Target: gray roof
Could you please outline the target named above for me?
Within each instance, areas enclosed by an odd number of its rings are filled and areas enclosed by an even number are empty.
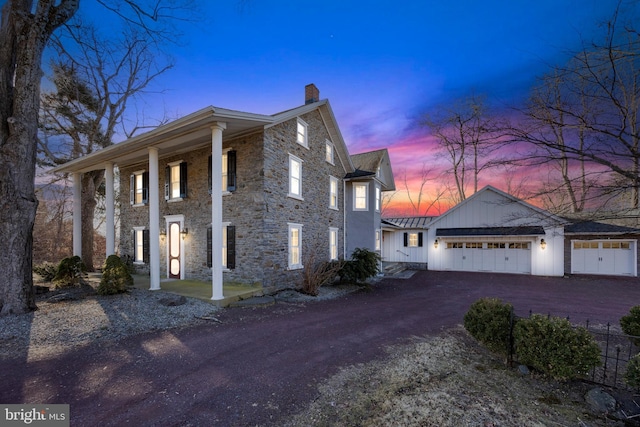
[[[513,227],[492,227],[470,228],[440,228],[436,230],[436,237],[466,237],[489,236],[531,236],[546,235],[542,226],[515,226]]]
[[[640,229],[597,222],[593,221],[579,221],[565,227],[565,233],[574,234],[607,234],[611,233],[616,234],[625,234],[627,233],[640,234]]]
[[[375,174],[385,153],[385,149],[378,150],[352,155],[351,156],[352,161],[356,170],[370,172]]]
[[[433,220],[434,216],[426,216],[424,217],[406,217],[386,218],[382,219],[382,223],[385,224],[401,228],[409,229],[414,228],[419,228],[424,229],[428,228],[428,224]]]

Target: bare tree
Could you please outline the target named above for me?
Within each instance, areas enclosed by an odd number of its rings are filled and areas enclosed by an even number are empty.
[[[570,209],[564,209],[576,213],[589,209],[602,209],[613,201],[627,200],[627,208],[640,209],[640,36],[635,21],[622,22],[621,2],[606,27],[603,41],[594,43],[575,55],[566,66],[557,68],[542,78],[542,83],[533,93],[531,103],[525,111],[528,120],[514,132],[515,140],[529,142],[534,149],[525,157],[528,166],[552,164],[561,180],[561,184],[548,183],[547,190],[566,195]]]
[[[456,103],[452,106],[440,109],[441,113],[428,115],[425,120],[425,124],[436,138],[444,154],[451,166],[451,172],[455,187],[456,201],[459,202],[466,199],[468,191],[469,180],[471,180],[473,193],[477,192],[480,173],[494,164],[487,157],[499,139],[496,133],[495,119],[488,114],[482,98],[476,96],[472,96],[462,102]]]
[[[436,209],[440,213],[441,208],[440,203],[447,191],[441,186],[435,187],[432,186],[428,187],[428,184],[438,180],[434,170],[427,167],[426,163],[423,163],[419,175],[419,183],[415,189],[410,184],[406,169],[404,171],[402,178],[403,183],[409,203],[411,207],[411,214],[418,216],[426,216],[432,209]],[[435,190],[428,194],[427,189]]]
[[[2,7],[0,29],[0,273],[2,279],[0,286],[0,315],[28,312],[36,308],[33,290],[32,265],[32,234],[38,202],[35,193],[35,179],[40,80],[42,75],[41,64],[43,52],[52,34],[75,14],[79,5],[78,0],[51,0],[29,1],[7,0]]]
[[[54,165],[63,163],[113,144],[114,136],[119,128],[128,137],[141,128],[128,129],[123,120],[125,111],[131,100],[142,94],[154,79],[172,67],[173,63],[159,51],[153,33],[141,30],[129,23],[119,39],[102,37],[94,26],[77,21],[72,25],[67,25],[61,35],[53,38],[53,44],[58,55],[52,65],[53,73],[52,80],[57,90],[42,94],[41,127],[46,138],[41,139],[39,149],[42,164]],[[98,196],[104,180],[104,169],[83,173],[81,202],[82,222],[82,260],[91,270],[94,265],[94,222]]]

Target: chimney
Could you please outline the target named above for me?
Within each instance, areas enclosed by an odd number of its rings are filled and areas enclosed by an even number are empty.
[[[309,104],[311,103],[318,102],[319,100],[319,91],[315,84],[312,83],[305,86],[305,104]]]

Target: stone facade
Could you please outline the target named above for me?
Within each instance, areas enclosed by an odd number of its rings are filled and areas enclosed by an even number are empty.
[[[318,259],[329,259],[329,227],[338,228],[338,255],[344,254],[344,207],[343,178],[346,173],[337,156],[333,165],[325,160],[326,141],[331,139],[320,111],[314,110],[300,117],[307,124],[308,148],[296,143],[297,117],[251,134],[230,140],[223,139],[223,151],[228,149],[236,152],[236,190],[223,194],[223,222],[235,227],[235,268],[223,272],[225,282],[260,284],[265,287],[287,287],[299,282],[302,270],[289,270],[288,265],[288,223],[302,224],[302,263],[315,250]],[[207,265],[207,230],[211,225],[211,197],[208,190],[208,160],[211,150],[207,147],[198,150],[159,158],[160,230],[167,230],[166,216],[182,216],[188,232],[183,242],[184,274],[186,278],[211,280],[211,269]],[[129,202],[129,176],[135,172],[148,169],[147,163],[121,169],[121,235],[120,250],[123,255],[133,255],[133,227],[148,227],[149,216],[148,205],[131,206]],[[164,197],[165,165],[178,161],[187,162],[187,197],[178,201],[166,201]],[[302,160],[302,200],[289,197],[289,154]],[[160,261],[161,277],[167,277],[167,249],[169,237],[164,235],[160,240]],[[338,179],[338,209],[329,208],[330,175]],[[147,265],[139,265],[141,271],[148,271]]]

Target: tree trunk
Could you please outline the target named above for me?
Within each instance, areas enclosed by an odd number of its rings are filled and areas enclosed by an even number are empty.
[[[94,223],[95,209],[97,204],[96,195],[97,188],[101,185],[104,177],[104,170],[98,170],[83,174],[82,183],[81,208],[82,226],[82,253],[81,258],[89,271],[94,271]]]
[[[2,8],[2,19],[0,29],[0,278],[0,315],[23,313],[36,309],[33,287],[32,270],[32,234],[38,202],[35,193],[35,174],[40,84],[42,73],[40,66],[44,48],[52,32],[76,12],[78,1],[63,1],[57,6],[54,0],[36,2],[35,14],[31,13],[31,2],[9,0]]]

